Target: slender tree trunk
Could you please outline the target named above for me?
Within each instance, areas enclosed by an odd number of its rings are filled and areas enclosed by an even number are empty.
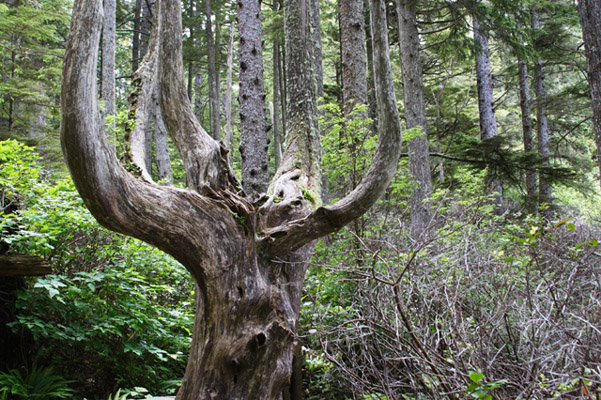
[[[140,54],[140,33],[141,29],[140,24],[141,24],[142,2],[144,0],[135,0],[134,11],[134,27],[132,45],[132,75],[138,69],[139,63],[141,59]]]
[[[194,75],[194,85],[193,83],[194,89],[194,111],[196,118],[200,121],[202,121],[203,112],[202,93],[203,78],[201,72],[197,71]]]
[[[102,83],[101,94],[104,105],[104,109],[103,116],[106,122],[107,116],[116,116],[115,95],[115,69],[116,11],[116,0],[104,0],[104,14],[102,38]],[[109,135],[111,134],[114,124],[109,124],[106,128]]]
[[[520,106],[521,108],[523,141],[524,153],[535,153],[533,135],[533,124],[531,116],[530,99],[530,92],[528,80],[528,69],[526,60],[521,57],[518,61],[518,73],[520,96]],[[532,168],[527,168],[526,173],[525,182],[528,208],[531,209],[530,204],[536,204],[536,188],[537,184],[536,179],[536,171]]]
[[[148,49],[150,32],[152,27],[152,16],[154,12],[154,6],[155,0],[142,0],[142,10],[140,22],[140,58],[144,59]],[[153,125],[154,114],[156,110],[153,102],[148,109],[148,120],[146,126],[144,145],[145,149],[144,153],[145,157],[144,163],[146,171],[150,174],[152,173],[152,169],[153,147],[154,137],[153,133],[155,129]],[[153,92],[157,90],[154,87]]]
[[[143,58],[146,53],[153,21],[153,17],[155,6],[155,0],[142,0],[142,9],[140,25],[140,57]]]
[[[230,26],[230,28],[226,67],[226,89],[224,103],[225,124],[223,142],[226,149],[231,152],[233,148],[232,119],[232,91],[234,47],[234,38],[235,28],[233,22]]]
[[[195,73],[194,72],[194,64],[192,60],[189,60],[188,65],[187,88],[187,92],[189,100],[193,102],[193,96],[195,104],[197,99],[195,96],[200,96],[200,92],[193,93]],[[188,13],[191,19],[194,19],[195,13],[194,5],[196,1],[190,0],[188,3]],[[195,30],[193,25],[189,27],[190,34],[188,39],[190,43],[194,43],[196,30]],[[195,107],[195,113],[199,121],[203,120]]]
[[[397,10],[401,59],[404,92],[404,99],[407,129],[420,129],[420,134],[413,136],[408,140],[409,162],[409,168],[414,187],[410,198],[411,218],[411,235],[414,240],[419,239],[423,234],[431,219],[430,203],[428,200],[432,192],[432,187],[429,158],[429,150],[426,121],[422,75],[422,69],[419,52],[419,34],[417,29],[416,0],[397,0],[396,4]]]
[[[480,132],[481,139],[485,140],[493,138],[498,135],[497,124],[494,109],[494,101],[491,65],[489,55],[488,32],[481,24],[477,17],[473,16],[473,23],[476,59],[476,68]],[[495,193],[495,197],[494,201],[498,213],[503,204],[503,184],[501,180],[498,176],[495,160],[491,160],[486,184],[490,193]]]
[[[311,22],[311,28],[314,62],[314,69],[316,85],[316,93],[318,101],[324,97],[323,70],[321,28],[321,20],[320,15],[319,0],[310,0]]]
[[[579,0],[578,3],[587,63],[589,85],[593,115],[593,129],[597,150],[597,160],[601,173],[601,32],[601,3],[597,0]]]
[[[267,122],[265,112],[265,93],[263,79],[262,44],[261,12],[259,0],[240,0],[238,4],[240,83],[239,97],[240,107],[241,133],[240,153],[242,162],[242,183],[246,192],[250,194],[259,194],[265,192],[269,183],[267,132]]]
[[[157,179],[167,184],[173,184],[173,176],[170,158],[168,135],[162,115],[160,105],[159,98],[160,98],[158,85],[155,85],[152,98],[153,104],[154,126],[154,134],[155,152],[157,172]]]
[[[373,48],[371,30],[371,25],[369,13],[369,0],[365,0],[365,6],[366,10],[365,15],[366,44],[367,62],[367,80],[368,90],[367,94],[368,104],[368,117],[372,119],[372,123],[371,130],[374,135],[377,131],[377,116],[376,112],[377,108],[375,93],[375,83],[373,71]]]
[[[219,92],[218,83],[219,77],[216,67],[215,52],[214,37],[212,27],[212,23],[211,0],[205,0],[206,28],[207,40],[208,64],[209,101],[210,128],[209,131],[212,137],[216,140],[220,140],[220,121]]]
[[[282,155],[282,128],[280,122],[280,111],[282,103],[280,93],[280,85],[281,81],[280,74],[280,51],[279,38],[277,35],[274,39],[273,48],[273,75],[274,73],[273,96],[272,111],[274,146],[274,160],[276,169],[279,167]],[[274,8],[277,3],[274,1]]]
[[[339,0],[340,16],[340,37],[343,91],[343,109],[345,115],[349,115],[353,110],[354,106],[367,104],[367,83],[366,64],[365,41],[365,30],[363,8],[363,0]]]
[[[537,134],[539,155],[543,160],[544,169],[539,174],[539,203],[545,203],[548,205],[552,205],[552,192],[549,177],[548,168],[550,168],[549,136],[547,115],[546,114],[546,108],[547,96],[545,82],[545,73],[542,58],[538,57],[535,62],[534,73],[537,114]],[[532,10],[532,27],[535,31],[540,29],[540,24],[537,11]]]

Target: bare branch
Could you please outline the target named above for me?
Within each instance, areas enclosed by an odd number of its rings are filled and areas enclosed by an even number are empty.
[[[260,243],[266,253],[276,256],[298,248],[309,242],[339,229],[354,219],[364,214],[377,200],[389,185],[399,160],[401,148],[401,131],[399,115],[397,109],[390,64],[384,4],[377,0],[372,0],[371,7],[374,60],[374,71],[378,109],[379,133],[378,144],[371,167],[355,190],[339,201],[329,206],[320,207],[306,217],[264,231]]]
[[[193,189],[199,191],[207,185],[215,189],[238,185],[232,172],[226,160],[226,151],[218,142],[211,138],[196,119],[186,91],[183,74],[181,5],[180,1],[162,1],[160,5],[161,20],[160,63],[159,67],[161,102],[161,108],[167,130],[174,141],[184,161],[188,186]]]

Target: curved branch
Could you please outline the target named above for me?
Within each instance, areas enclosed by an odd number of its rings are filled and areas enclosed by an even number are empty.
[[[152,104],[152,96],[154,88],[157,83],[157,63],[159,48],[159,34],[161,22],[160,13],[155,13],[154,22],[149,41],[148,48],[143,60],[133,76],[131,93],[129,99],[129,108],[128,119],[134,121],[134,125],[131,129],[129,123],[126,129],[126,136],[129,136],[129,147],[126,161],[131,161],[140,172],[142,178],[148,182],[153,182],[150,173],[146,167],[146,160],[147,158],[145,141]],[[159,5],[161,0],[158,0]]]
[[[161,108],[167,130],[174,141],[182,157],[185,167],[188,186],[194,190],[199,191],[208,185],[214,189],[239,186],[230,168],[226,158],[227,151],[204,130],[194,115],[184,82],[183,71],[181,1],[161,1],[160,8],[161,17],[160,64],[159,68],[161,100]]]
[[[311,241],[335,231],[362,215],[374,204],[387,188],[396,169],[401,151],[401,129],[390,65],[385,6],[382,0],[370,0],[371,11],[374,61],[374,75],[376,82],[376,92],[378,112],[378,129],[379,135],[377,148],[370,168],[357,188],[341,200],[331,205],[318,208],[304,218],[295,220],[283,225],[269,228],[264,231],[260,241],[262,251],[270,256],[275,257],[296,249]]]
[[[111,230],[141,239],[176,257],[195,277],[200,284],[210,282],[207,276],[216,274],[217,259],[223,260],[223,256],[215,250],[224,238],[232,238],[232,244],[244,234],[234,222],[229,209],[223,201],[217,201],[194,192],[170,187],[163,187],[136,179],[121,166],[112,147],[104,136],[96,95],[96,77],[97,55],[102,17],[101,1],[95,0],[75,1],[71,28],[68,39],[63,69],[61,139],[63,152],[76,187],[90,211],[101,224]]]

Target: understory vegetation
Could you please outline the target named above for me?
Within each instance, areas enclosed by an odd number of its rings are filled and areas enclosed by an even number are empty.
[[[431,202],[436,212],[421,241],[411,240],[407,228],[406,191],[402,165],[394,183],[376,208],[358,222],[319,242],[307,280],[299,333],[304,359],[304,389],[308,399],[364,399],[491,398],[575,398],[598,391],[601,380],[601,299],[599,231],[593,198],[562,188],[574,203],[558,205],[550,218],[522,213],[519,203],[512,204],[504,214],[497,216],[482,184],[482,172],[464,171],[460,188],[436,191]],[[11,331],[18,337],[21,367],[15,365],[0,374],[0,399],[63,398],[76,399],[137,398],[174,393],[185,368],[193,319],[193,285],[180,264],[144,243],[103,230],[89,215],[69,180],[52,181],[44,175],[32,150],[14,141],[1,142],[0,181],[3,188],[3,206],[19,204],[2,218],[3,243],[14,253],[44,256],[53,269],[53,275],[29,279],[16,298]],[[338,163],[347,156],[342,150],[330,160]],[[331,188],[340,182],[338,174],[331,173]],[[355,154],[358,168],[364,168],[364,160]]]

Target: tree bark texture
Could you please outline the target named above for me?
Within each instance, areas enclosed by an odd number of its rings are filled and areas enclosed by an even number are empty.
[[[363,7],[363,0],[339,0],[340,16],[340,39],[342,71],[343,103],[343,110],[345,115],[349,115],[352,111],[355,105],[360,105],[367,104],[367,84],[366,65],[365,42],[365,31]]]
[[[106,122],[106,116],[116,116],[115,95],[115,61],[116,27],[116,0],[103,0],[104,14],[102,37],[102,81],[101,94],[104,105],[104,109],[103,116]],[[114,125],[107,125],[107,134],[110,134]]]
[[[273,93],[273,101],[271,106],[272,112],[273,137],[274,139],[274,160],[276,169],[279,167],[282,155],[282,125],[280,122],[280,112],[282,101],[281,103],[280,90],[280,50],[279,39],[277,36],[274,40],[273,49],[273,72],[274,76]]]
[[[522,59],[522,58],[518,60],[518,73],[520,97],[520,102],[522,125],[522,133],[524,153],[535,153],[533,135],[533,124],[531,116],[530,97],[530,91],[528,79],[528,69],[526,60]],[[537,185],[536,172],[533,168],[528,168],[526,171],[525,181],[526,187],[527,202],[530,203],[536,198],[536,189]]]
[[[230,153],[233,148],[232,116],[232,96],[233,72],[234,50],[234,38],[235,28],[233,22],[230,27],[228,46],[226,65],[226,90],[224,100],[224,107],[225,121],[223,141],[225,147]]]
[[[98,0],[76,0],[66,50],[63,73],[61,139],[64,154],[75,185],[90,211],[101,224],[109,229],[141,239],[174,256],[191,274],[197,286],[196,316],[190,358],[177,400],[234,399],[277,399],[289,382],[302,284],[313,240],[340,228],[368,210],[388,186],[400,154],[400,126],[390,70],[384,4],[373,0],[379,6],[374,15],[379,24],[374,33],[375,68],[379,110],[379,139],[372,165],[361,184],[345,198],[329,206],[319,207],[319,152],[315,118],[313,74],[308,72],[312,63],[307,48],[307,8],[304,0],[288,0],[286,4],[286,40],[289,51],[290,122],[285,155],[270,188],[269,196],[254,204],[237,189],[239,185],[229,168],[226,150],[204,131],[194,116],[183,77],[181,7],[180,1],[157,0],[157,9],[160,13],[159,72],[161,105],[167,129],[184,161],[189,189],[156,185],[123,168],[104,135],[96,95],[96,65],[103,9]]]
[[[157,27],[149,39],[146,48],[146,53],[138,68],[134,73],[132,80],[132,86],[129,98],[129,109],[128,118],[135,122],[126,126],[126,137],[129,147],[126,160],[134,165],[131,166],[145,181],[152,182],[151,172],[152,150],[152,116],[157,107],[153,101],[153,94],[157,89],[157,64],[159,49],[158,29],[160,29],[160,19],[157,14],[154,23]],[[150,132],[150,150],[148,137]]]
[[[593,128],[595,140],[597,148],[597,159],[601,172],[601,32],[601,3],[597,0],[578,0],[580,19],[582,29],[587,63],[589,87],[593,114]]]
[[[547,96],[545,81],[545,73],[543,61],[539,56],[535,59],[534,74],[537,114],[537,134],[539,155],[543,160],[544,169],[539,173],[539,203],[546,203],[550,205],[552,202],[552,193],[548,169],[550,166],[549,137],[548,122],[546,110]],[[538,14],[535,10],[532,10],[532,27],[535,31],[540,29],[540,24]]]
[[[475,48],[476,60],[476,68],[478,103],[481,141],[493,138],[498,135],[497,124],[494,109],[494,97],[491,67],[489,52],[488,31],[481,23],[477,16],[473,16],[473,24]],[[490,193],[496,193],[494,202],[498,209],[503,205],[503,182],[498,178],[495,166],[491,171],[489,165],[489,172],[486,181],[487,186]]]
[[[267,131],[267,121],[265,113],[265,94],[263,76],[262,43],[261,10],[259,0],[238,0],[239,53],[240,79],[239,95],[241,130],[241,141],[239,149],[242,163],[242,184],[245,191],[250,194],[259,194],[265,192],[269,182]]]
[[[323,74],[323,59],[322,50],[321,27],[319,0],[310,0],[311,23],[311,27],[313,48],[314,68],[316,87],[316,94],[318,101],[324,97]]]
[[[412,137],[408,142],[409,164],[410,173],[413,184],[413,189],[410,200],[411,218],[411,234],[413,239],[418,239],[423,233],[430,222],[431,216],[430,204],[428,200],[432,192],[432,187],[429,158],[429,150],[424,99],[424,91],[422,79],[422,69],[419,51],[419,35],[417,27],[416,0],[396,0],[401,58],[406,124],[407,129],[419,128],[422,134]]]
[[[160,97],[158,84],[155,84],[152,97],[153,106],[154,130],[154,138],[157,176],[158,180],[168,184],[173,184],[173,175],[170,158],[168,135],[162,115],[160,107]]]

